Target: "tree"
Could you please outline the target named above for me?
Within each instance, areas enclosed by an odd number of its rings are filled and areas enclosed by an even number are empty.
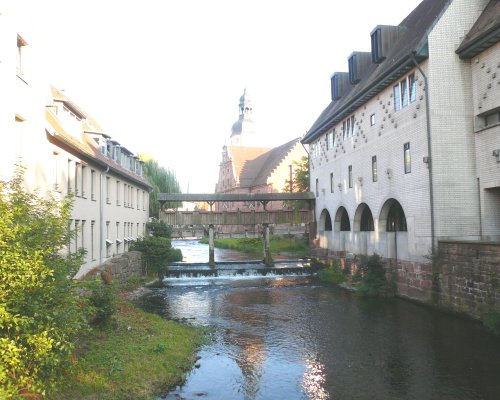
[[[150,192],[149,211],[149,216],[159,218],[159,213],[160,207],[158,201],[158,193],[179,193],[181,192],[179,183],[174,172],[159,165],[157,161],[140,154],[140,158],[144,161],[144,175],[152,187],[152,191]],[[179,204],[169,204],[166,206],[174,207],[179,206]]]
[[[293,160],[293,165],[295,165],[295,168],[293,172],[292,185],[292,192],[310,192],[309,181],[309,162],[307,156],[302,156],[300,161]],[[285,205],[294,208],[302,208],[307,207],[307,202],[303,201],[292,201],[288,202],[285,202]],[[290,192],[290,180],[285,180],[285,186],[283,189],[284,192]]]
[[[18,168],[12,180],[0,183],[0,399],[32,398],[34,394],[43,394],[56,386],[62,371],[66,368],[77,335],[88,327],[76,285],[72,278],[82,263],[82,253],[70,254],[61,252],[72,236],[68,230],[72,199],[57,201],[53,198],[44,199],[37,193],[28,193],[23,190],[23,169]]]

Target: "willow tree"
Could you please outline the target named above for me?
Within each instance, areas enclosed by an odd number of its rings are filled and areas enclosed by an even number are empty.
[[[159,165],[157,161],[143,155],[139,156],[144,162],[144,175],[152,187],[150,194],[149,209],[149,216],[159,218],[160,206],[158,202],[158,193],[181,193],[180,186],[176,176],[175,172]],[[174,204],[167,204],[167,207],[176,207],[181,205],[176,203]]]

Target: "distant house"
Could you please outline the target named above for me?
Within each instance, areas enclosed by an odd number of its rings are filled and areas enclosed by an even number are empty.
[[[216,193],[263,193],[288,191],[287,183],[294,168],[293,162],[298,161],[307,154],[300,141],[299,137],[275,148],[254,146],[255,142],[254,134],[255,130],[252,118],[252,102],[246,90],[240,98],[239,107],[240,112],[238,121],[233,125],[230,140],[231,144],[223,147],[218,180],[215,190]],[[217,209],[230,211],[238,209],[243,210],[262,209],[262,204],[242,203],[217,203]],[[269,203],[267,209],[273,209],[282,208],[282,202]]]
[[[0,24],[3,28],[0,37],[0,103],[2,107],[0,114],[0,131],[2,135],[2,145],[0,149],[0,179],[7,180],[11,178],[16,164],[26,167],[24,186],[30,191],[37,190],[43,195],[52,195],[56,198],[63,198],[69,193],[74,194],[74,205],[69,228],[76,229],[77,235],[69,246],[69,250],[86,249],[85,261],[77,276],[81,275],[113,256],[127,251],[131,242],[145,234],[145,227],[148,217],[150,185],[142,175],[142,163],[134,154],[105,132],[96,121],[61,91],[35,80],[35,63],[31,60],[28,43],[8,20],[9,16],[0,9]]]

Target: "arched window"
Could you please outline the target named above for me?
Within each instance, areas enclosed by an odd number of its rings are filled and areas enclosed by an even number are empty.
[[[367,206],[365,206],[362,212],[360,224],[360,231],[374,231],[374,222],[372,214],[370,208]]]
[[[330,214],[327,209],[323,209],[321,213],[319,223],[319,227],[320,231],[332,231],[332,221],[330,215]]]
[[[391,232],[398,231],[407,231],[407,227],[406,218],[403,209],[398,201],[394,201],[391,205],[387,217],[387,231]]]

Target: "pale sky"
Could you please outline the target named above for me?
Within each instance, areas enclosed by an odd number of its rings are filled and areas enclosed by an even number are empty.
[[[183,191],[192,193],[213,192],[217,179],[222,147],[229,139],[232,125],[238,118],[238,101],[246,86],[253,100],[254,116],[262,146],[275,146],[304,135],[330,101],[330,76],[337,71],[347,71],[347,58],[354,51],[370,51],[370,31],[378,24],[397,25],[419,4],[421,0],[251,0],[141,0],[137,1],[123,0],[11,0],[17,9],[19,31],[37,57],[41,75],[96,119],[109,135],[135,153],[149,153],[162,165],[175,171]]]

